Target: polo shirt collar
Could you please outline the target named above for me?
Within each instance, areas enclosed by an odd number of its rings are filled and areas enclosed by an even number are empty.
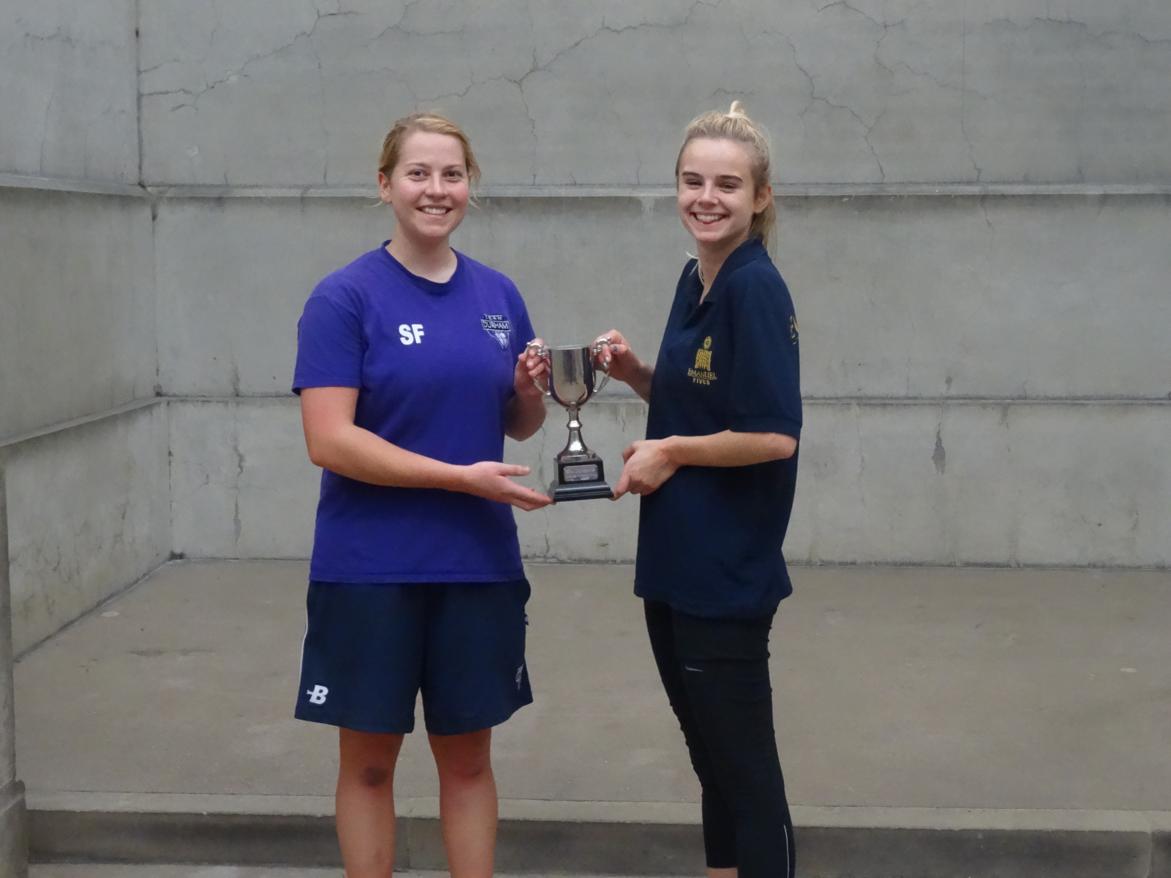
[[[749,238],[729,254],[720,268],[704,301],[706,303],[714,301],[718,298],[726,284],[729,276],[739,268],[767,254],[762,242],[756,238]],[[695,278],[698,285],[698,271]]]

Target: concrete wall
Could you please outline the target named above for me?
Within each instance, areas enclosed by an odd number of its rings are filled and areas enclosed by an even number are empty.
[[[669,186],[679,130],[694,113],[740,96],[773,133],[783,214],[778,260],[795,294],[803,331],[803,386],[812,406],[790,555],[810,561],[1165,565],[1170,557],[1142,490],[1130,507],[1099,515],[1113,473],[1163,473],[1161,434],[1171,395],[1171,350],[1161,338],[1169,319],[1171,140],[1171,7],[1134,0],[1108,7],[1081,0],[1020,0],[1011,4],[844,2],[592,4],[294,3],[277,19],[263,2],[220,8],[167,1],[141,9],[143,179],[161,194],[156,225],[160,383],[171,404],[175,548],[193,556],[302,555],[307,551],[315,478],[303,458],[288,388],[296,317],[315,279],[391,234],[388,214],[367,198],[377,147],[390,119],[419,106],[448,110],[472,133],[489,196],[460,231],[458,245],[516,277],[542,334],[565,343],[619,324],[649,357],[688,241],[677,226]],[[522,518],[525,551],[542,558],[630,558],[632,510],[586,504]],[[641,429],[641,406],[616,402],[586,409],[585,424],[616,470],[620,448]],[[966,517],[989,496],[1006,503],[1004,514]],[[513,449],[519,459],[550,458],[560,439],[541,449]],[[970,449],[958,423],[992,444]],[[271,467],[284,474],[274,489],[260,475]],[[1124,413],[1127,431],[1107,428]]]
[[[1164,511],[1171,488],[1171,457],[1164,452],[1171,429],[1171,406],[1118,403],[869,402],[807,404],[797,509],[786,545],[786,558],[798,563],[848,563],[1166,566],[1171,524]],[[262,402],[215,401],[171,403],[176,547],[185,553],[216,557],[304,558],[310,551],[318,472],[306,463],[294,400]],[[516,515],[525,556],[550,561],[633,561],[637,526],[637,497],[617,502],[574,503]],[[604,458],[611,484],[620,471],[622,448],[645,430],[645,407],[633,400],[593,401],[583,412],[585,440]],[[566,441],[564,411],[551,407],[545,428],[527,444],[509,443],[505,460],[534,468],[524,483],[543,489],[551,478],[552,458]]]
[[[0,266],[0,448],[6,452],[10,559],[16,647],[19,652],[145,573],[169,552],[169,522],[156,493],[167,481],[157,462],[166,459],[162,409],[149,413],[124,411],[124,407],[155,396],[158,378],[151,203],[135,185],[139,178],[137,4],[131,0],[99,0],[81,3],[8,4],[0,14],[0,118]]]
[[[76,419],[104,418],[135,399],[153,396],[156,378],[149,204],[130,187],[140,179],[136,0],[76,0],[72,2],[8,3],[0,7],[0,328],[0,878],[27,874],[23,790],[14,777],[11,729],[11,655],[53,631],[146,571],[168,550],[165,516],[144,528],[143,518],[157,514],[143,481],[166,487],[156,462],[165,452],[138,417],[74,427]]]
[[[0,120],[0,173],[133,183],[139,179],[137,58],[135,0],[59,0],[52,2],[5,3],[0,8]]]
[[[170,401],[171,495],[174,552],[193,557],[260,558],[301,558],[309,556],[319,475],[306,456],[298,408],[292,399]]]
[[[798,502],[787,554],[795,560],[817,562],[1167,565],[1169,559],[1157,489],[1167,485],[1165,438],[1171,413],[1171,348],[1160,341],[1171,314],[1165,279],[1171,271],[1171,200],[1165,196],[1073,196],[785,198],[778,261],[792,286],[802,326],[803,384],[810,401]],[[161,306],[176,315],[161,322],[160,367],[168,393],[216,397],[214,401],[171,403],[175,545],[184,555],[221,557],[299,557],[308,553],[316,479],[305,461],[295,403],[279,403],[291,380],[294,323],[314,279],[389,233],[387,213],[358,198],[174,198],[160,205],[157,232]],[[668,196],[488,198],[461,229],[459,245],[514,275],[525,294],[539,332],[556,342],[584,341],[617,323],[646,356],[653,356],[686,242]],[[520,518],[525,553],[540,558],[626,560],[633,558],[634,505],[580,504]],[[615,399],[613,406],[591,403],[584,412],[587,441],[604,454],[615,477],[624,445],[643,431],[643,406]],[[545,466],[564,441],[563,412],[554,409],[540,444],[510,449],[510,460]]]
[[[142,195],[38,189],[34,180],[29,185],[0,187],[0,258],[4,316],[0,323],[0,447],[7,446],[9,505],[8,524],[16,649],[21,651],[145,574],[170,553],[168,503],[158,501],[157,488],[167,488],[165,470],[158,472],[158,460],[166,461],[164,408],[153,402],[152,427],[124,408],[154,397],[158,378],[151,205]]]
[[[1166,278],[1171,275],[1171,197],[1029,197],[785,198],[777,260],[792,289],[802,327],[803,391],[811,397],[1108,398],[1171,399],[1171,347],[1163,342],[1171,313]],[[287,392],[291,379],[295,322],[316,279],[392,234],[389,214],[358,199],[168,199],[159,209],[160,371],[166,393],[178,395],[255,395]],[[490,198],[464,222],[456,244],[516,278],[539,332],[555,343],[584,342],[617,324],[644,356],[653,357],[688,242],[669,198],[615,196],[602,198]]]
[[[16,651],[23,651],[161,563],[170,554],[169,489],[166,415],[162,404],[149,404],[9,447],[6,468],[8,510],[9,569]]]
[[[0,878],[23,878],[27,873],[27,824],[24,789],[16,774],[14,688],[12,669],[13,652],[7,543],[7,511],[3,451],[0,449]]]
[[[370,181],[374,150],[393,115],[415,106],[441,106],[467,124],[494,183],[621,184],[670,183],[677,131],[698,111],[741,96],[774,133],[781,179],[793,182],[1007,181],[1165,182],[1171,174],[1166,121],[1171,109],[1171,6],[1146,0],[1104,4],[1087,0],[1017,0],[975,4],[961,0],[875,0],[730,3],[713,0],[533,4],[517,0],[482,3],[292,1],[275,17],[270,3],[202,4],[165,0],[142,5],[143,175],[148,184],[323,185]]]
[[[0,187],[0,288],[3,292],[3,317],[0,321],[0,441],[61,422],[106,411],[136,399],[153,396],[157,375],[150,205],[145,198]]]

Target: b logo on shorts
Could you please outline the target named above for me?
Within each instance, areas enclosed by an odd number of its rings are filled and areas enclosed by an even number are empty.
[[[317,683],[311,690],[305,690],[311,704],[318,705],[325,704],[329,689],[326,687]]]

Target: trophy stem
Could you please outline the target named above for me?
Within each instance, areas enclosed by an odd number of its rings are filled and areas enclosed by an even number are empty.
[[[581,435],[581,423],[578,418],[579,406],[568,406],[569,418],[567,425],[569,432],[569,436],[567,444],[561,454],[580,454],[588,452]]]

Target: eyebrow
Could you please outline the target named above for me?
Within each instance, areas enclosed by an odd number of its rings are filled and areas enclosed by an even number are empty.
[[[423,168],[430,168],[431,164],[425,161],[418,160],[414,161],[405,162],[407,168],[412,168],[416,167]],[[460,163],[461,164],[453,164],[442,166],[442,170],[464,170],[466,169],[464,164]]]
[[[743,178],[737,175],[731,174],[722,174],[716,176],[716,181],[721,182],[727,181],[734,182],[743,182]],[[703,175],[697,171],[685,169],[680,171],[680,176],[685,176],[702,177]]]

